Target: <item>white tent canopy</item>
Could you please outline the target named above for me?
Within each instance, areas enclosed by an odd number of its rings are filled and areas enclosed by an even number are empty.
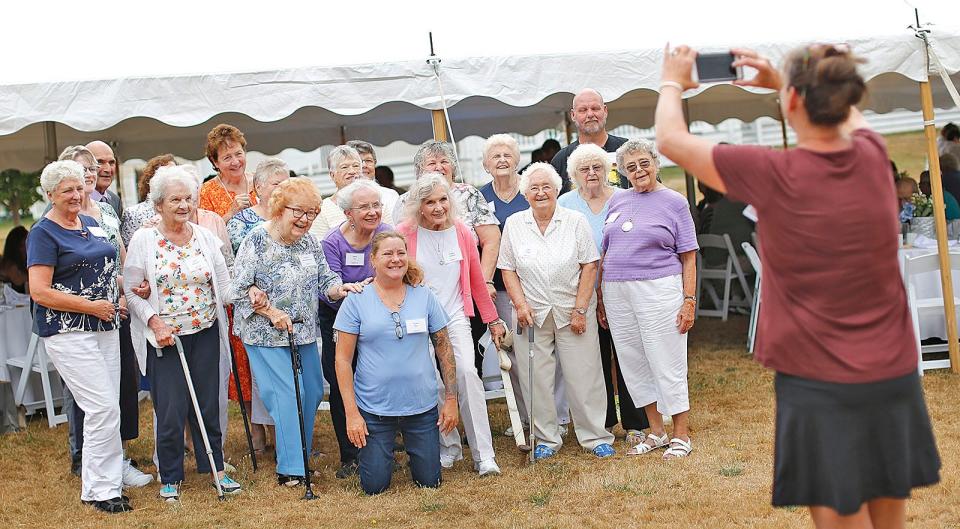
[[[38,169],[43,165],[45,140],[44,122],[55,122],[58,147],[100,139],[113,143],[122,159],[147,158],[166,151],[194,160],[201,157],[205,134],[215,123],[228,122],[246,132],[250,148],[270,155],[289,147],[305,151],[340,142],[342,138],[362,138],[381,146],[399,140],[415,144],[432,136],[430,111],[442,108],[437,79],[426,61],[331,67],[308,67],[256,72],[23,84],[0,86],[0,168]],[[439,70],[454,132],[457,138],[501,132],[534,133],[561,125],[574,93],[585,87],[597,88],[609,103],[611,128],[623,124],[651,127],[657,97],[662,49],[453,59],[441,61]],[[879,112],[920,108],[917,81],[925,79],[925,59],[921,40],[908,31],[898,35],[852,39],[847,42],[869,62],[861,68],[869,84],[870,96],[864,107]],[[759,94],[730,85],[713,85],[687,93],[691,120],[715,123],[731,118],[749,121],[761,116],[777,117],[776,94]],[[960,79],[960,33],[934,33],[930,37],[943,63],[956,82]],[[787,42],[755,46],[761,53],[776,61],[799,43]],[[941,82],[933,82],[935,105],[941,108],[953,107]]]

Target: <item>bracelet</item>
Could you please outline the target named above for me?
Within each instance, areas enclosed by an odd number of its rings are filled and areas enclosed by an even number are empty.
[[[488,285],[494,286],[494,281],[492,280],[488,280],[484,282]]]
[[[662,92],[663,88],[670,87],[676,88],[681,94],[684,90],[681,84],[677,82],[671,81],[663,81],[659,86],[659,91]]]
[[[500,318],[497,319],[492,321],[488,323],[487,324],[488,327],[492,327],[498,325],[503,325],[506,329],[506,325],[504,320]]]
[[[689,300],[694,302],[695,304],[697,301],[697,300],[696,296],[688,295],[684,295],[683,301],[685,302]]]

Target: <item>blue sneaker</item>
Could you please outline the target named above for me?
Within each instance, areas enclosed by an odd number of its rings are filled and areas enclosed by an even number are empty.
[[[534,460],[540,460],[552,457],[557,454],[555,450],[543,444],[536,445],[534,452]]]
[[[179,500],[179,483],[170,483],[166,484],[163,484],[159,492],[160,498],[167,502],[175,502]]]
[[[227,475],[223,475],[225,476],[220,480],[221,491],[222,490],[224,494],[235,494],[241,492],[241,488],[240,484],[235,481]]]
[[[595,447],[592,451],[595,456],[599,458],[605,458],[613,456],[615,452],[614,448],[610,444],[602,443]]]

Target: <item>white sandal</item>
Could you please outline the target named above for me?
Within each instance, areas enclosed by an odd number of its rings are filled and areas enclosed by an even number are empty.
[[[670,439],[669,445],[662,458],[665,460],[677,458],[682,458],[688,456],[692,450],[692,440],[686,441],[678,438]]]
[[[653,444],[652,445],[642,442],[634,446],[625,452],[628,455],[640,455],[645,454],[662,447],[666,446],[668,443],[668,437],[665,432],[662,436],[657,436],[651,432],[647,436],[647,440],[652,440]]]

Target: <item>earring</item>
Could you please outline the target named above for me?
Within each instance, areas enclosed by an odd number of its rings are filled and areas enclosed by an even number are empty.
[[[351,230],[355,230],[355,223],[351,222],[350,224],[350,228]]]

